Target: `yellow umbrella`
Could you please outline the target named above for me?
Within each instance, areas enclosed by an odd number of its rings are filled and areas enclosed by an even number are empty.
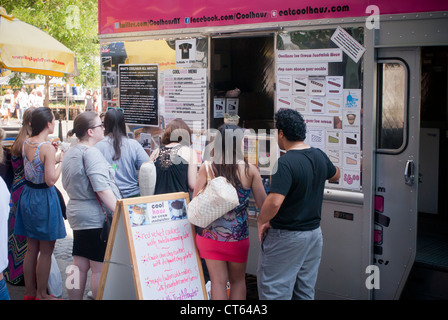
[[[76,65],[74,53],[58,41],[43,31],[12,16],[7,14],[5,9],[0,6],[0,68],[4,68],[18,72],[24,72],[52,76],[61,77],[65,74],[70,74],[77,75],[78,71]]]

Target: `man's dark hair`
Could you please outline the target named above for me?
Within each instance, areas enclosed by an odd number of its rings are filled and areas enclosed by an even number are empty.
[[[306,124],[301,114],[295,110],[289,109],[280,109],[275,115],[276,127],[278,130],[282,130],[287,140],[292,141],[304,141],[306,137]]]

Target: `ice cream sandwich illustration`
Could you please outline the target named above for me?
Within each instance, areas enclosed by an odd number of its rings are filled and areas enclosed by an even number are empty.
[[[346,144],[356,145],[358,142],[357,140],[349,137],[346,137]],[[355,137],[356,139],[356,134]]]
[[[339,158],[333,155],[329,155],[329,158],[332,163],[339,163]]]
[[[279,80],[279,84],[280,83],[284,85],[289,86],[292,85],[288,82],[283,80]]]
[[[350,165],[355,165],[357,164],[357,160],[351,157],[348,157],[347,155],[346,159],[346,163]]]
[[[339,108],[340,106],[340,104],[338,104],[332,101],[328,101],[328,104],[332,105],[331,106]]]
[[[296,80],[293,81],[297,84],[305,87],[307,85],[304,81],[300,81],[296,79]]]
[[[290,102],[283,99],[279,99],[279,103],[280,102],[284,104],[290,105]]]
[[[311,137],[311,141],[315,143],[321,143],[322,141],[322,137],[314,134],[312,134]]]
[[[323,104],[317,101],[313,100],[311,100],[311,104],[312,103],[320,107],[323,107]]]
[[[342,86],[338,83],[332,81],[328,81],[328,85],[329,83],[330,85],[338,87],[338,88]]]
[[[329,135],[328,138],[328,142],[334,144],[338,144],[339,142],[339,138],[331,135]]]
[[[295,98],[294,101],[295,102],[301,105],[306,106],[306,102],[301,99]]]

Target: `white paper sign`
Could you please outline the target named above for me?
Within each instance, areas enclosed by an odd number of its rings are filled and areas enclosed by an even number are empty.
[[[277,73],[279,76],[284,75],[328,75],[328,63],[318,63],[296,64],[284,63],[282,64],[277,64]]]
[[[176,66],[179,67],[190,67],[195,63],[196,59],[196,39],[187,39],[183,40],[176,40]]]
[[[342,53],[341,49],[334,48],[322,49],[300,50],[277,50],[277,63],[303,63],[326,62],[342,62]]]
[[[331,40],[347,54],[351,59],[357,63],[362,56],[365,51],[365,48],[353,38],[353,37],[340,27],[338,27],[333,35],[332,34]]]
[[[225,108],[225,98],[214,98],[214,118],[224,118]]]
[[[186,299],[190,300],[203,299],[201,278],[197,265],[197,259],[194,239],[191,225],[186,218],[185,199],[171,200],[129,206],[130,217],[132,224],[132,235],[143,298],[154,300],[180,300]]]

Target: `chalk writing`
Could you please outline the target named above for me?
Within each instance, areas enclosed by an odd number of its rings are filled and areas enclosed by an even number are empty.
[[[162,223],[144,225],[137,228],[133,228],[133,236],[140,281],[141,282],[143,295],[150,299],[177,300],[182,299],[203,299],[201,279],[197,263],[197,259],[191,225],[185,220],[169,220]],[[149,206],[150,210],[164,210],[162,205]]]

